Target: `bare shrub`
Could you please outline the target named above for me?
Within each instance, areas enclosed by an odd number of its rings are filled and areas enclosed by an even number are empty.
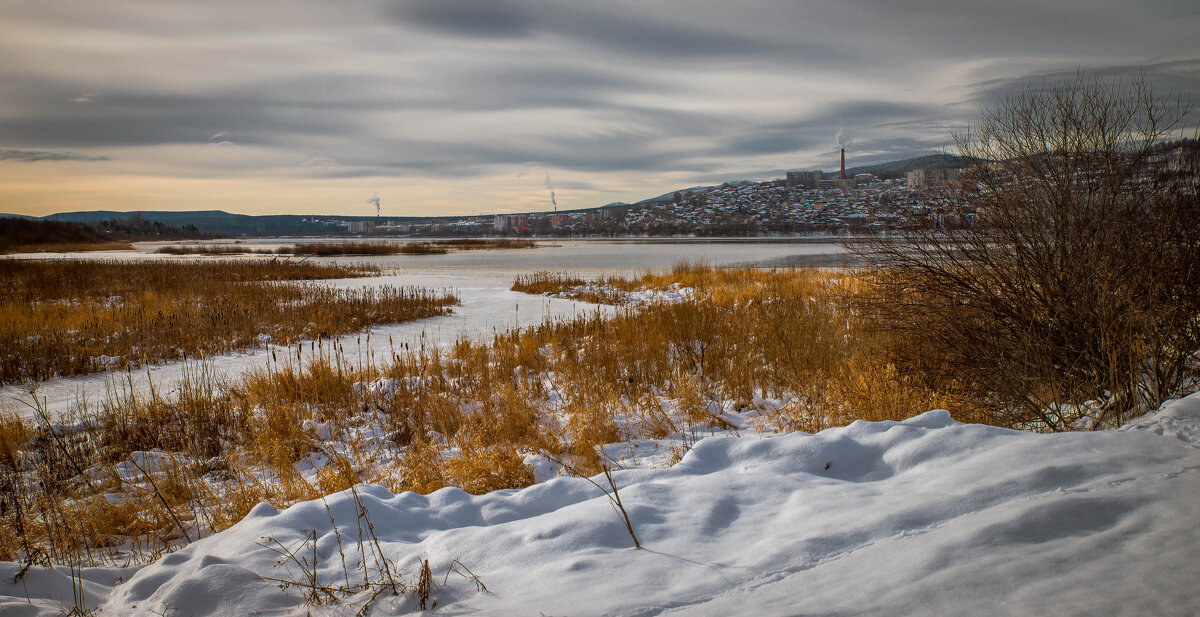
[[[939,389],[956,391],[995,423],[1051,431],[1118,425],[1179,393],[1193,371],[1200,344],[1200,235],[1197,230],[1197,149],[1195,141],[1170,142],[1191,106],[1187,99],[1159,95],[1139,76],[1124,84],[1079,75],[1075,79],[1026,89],[1007,97],[956,140],[969,165],[960,186],[946,188],[938,195],[941,204],[898,238],[875,238],[853,248],[879,268],[865,273],[857,305],[889,339],[892,358],[904,374],[920,376]]]

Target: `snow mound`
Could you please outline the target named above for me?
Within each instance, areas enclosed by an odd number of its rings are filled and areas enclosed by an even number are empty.
[[[362,485],[355,489],[383,549],[405,582],[415,582],[421,558],[428,558],[436,582],[437,614],[545,615],[1048,614],[1194,615],[1200,608],[1194,575],[1200,562],[1200,534],[1194,532],[1200,497],[1200,394],[1176,401],[1120,431],[1042,435],[954,422],[945,411],[932,411],[903,422],[858,423],[814,434],[703,438],[673,468],[617,470],[613,475],[643,548],[637,550],[604,492],[583,478],[557,478],[528,488],[473,496],[449,487],[427,496]],[[348,491],[279,511],[262,503],[236,526],[161,559],[112,589],[102,615],[152,615],[174,606],[180,615],[353,615],[368,597],[351,597],[339,605],[306,607],[298,588],[283,589],[268,579],[289,577],[266,538],[287,546],[301,546],[317,560],[317,579],[324,585],[363,575],[358,567],[372,549],[359,553],[360,524],[354,495]],[[374,602],[369,615],[404,614],[417,611],[413,598],[386,594]],[[483,592],[470,578],[447,572],[457,559],[488,587]],[[19,584],[0,591],[19,597]],[[17,603],[0,603],[4,614]]]
[[[635,307],[640,307],[657,303],[676,303],[685,301],[693,297],[695,290],[689,287],[684,287],[676,283],[665,289],[624,290],[605,284],[592,282],[571,287],[561,292],[548,294],[549,297],[563,299],[594,298],[605,298],[613,304]]]

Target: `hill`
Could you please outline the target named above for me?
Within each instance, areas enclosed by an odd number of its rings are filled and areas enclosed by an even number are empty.
[[[967,160],[956,155],[946,154],[934,154],[924,156],[878,164],[848,168],[846,173],[850,176],[861,173],[869,173],[884,179],[904,177],[905,173],[918,169],[957,169],[966,167]],[[828,176],[835,172],[827,172]]]
[[[110,213],[117,216],[87,222],[39,219],[26,217],[0,217],[0,252],[24,250],[87,250],[117,248],[126,248],[129,241],[159,239],[192,239],[208,237],[194,226],[187,224],[178,227],[136,216],[122,219],[122,213]]]

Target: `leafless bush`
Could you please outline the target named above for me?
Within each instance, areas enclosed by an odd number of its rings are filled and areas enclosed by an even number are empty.
[[[1197,169],[1200,153],[1194,140],[1175,141],[1192,102],[1184,97],[1159,95],[1140,76],[1123,85],[1081,75],[1070,81],[1045,84],[1010,95],[955,140],[969,164],[960,184],[941,191],[942,209],[923,212],[923,222],[896,238],[875,238],[853,248],[879,267],[869,272],[857,305],[893,341],[891,351],[898,366],[945,389],[956,389],[996,423],[1046,430],[1112,426],[1156,407],[1162,400],[1177,395],[1195,373],[1200,337],[1200,243]]]

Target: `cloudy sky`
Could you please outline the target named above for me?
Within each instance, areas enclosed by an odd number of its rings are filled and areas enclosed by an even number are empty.
[[[784,169],[835,168],[839,133],[851,166],[943,151],[980,110],[1017,85],[1089,70],[1119,76],[1143,69],[1157,88],[1200,92],[1200,7],[1194,0],[822,1],[329,0],[14,0],[0,5],[0,212],[40,215],[71,210],[216,209],[253,214],[311,213],[374,214],[367,198],[379,194],[384,215],[467,214],[551,209],[551,185],[562,209],[636,200],[690,185],[780,177]]]

